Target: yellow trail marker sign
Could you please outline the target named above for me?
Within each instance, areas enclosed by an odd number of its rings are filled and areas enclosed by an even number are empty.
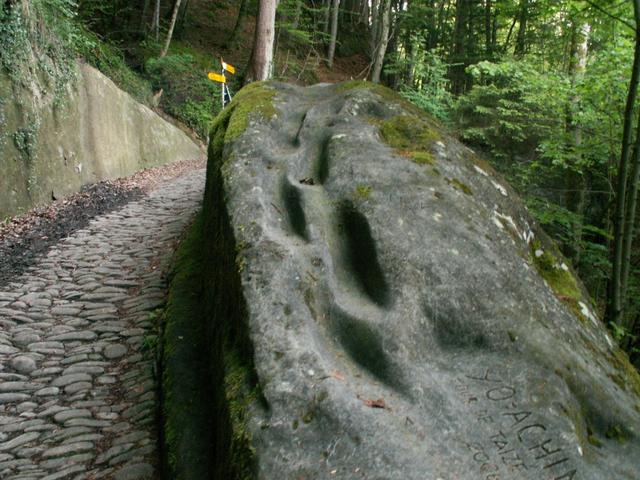
[[[223,69],[232,74],[235,74],[236,71],[234,66],[230,65],[223,61],[221,61],[222,67]]]
[[[226,83],[226,78],[224,75],[215,73],[213,72],[209,72],[208,74],[208,78],[213,81],[215,81],[221,83]]]

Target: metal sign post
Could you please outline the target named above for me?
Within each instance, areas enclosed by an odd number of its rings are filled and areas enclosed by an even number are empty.
[[[208,72],[208,78],[213,81],[221,83],[221,94],[222,108],[226,107],[227,104],[231,102],[232,96],[230,90],[228,86],[225,71],[231,74],[235,74],[235,67],[229,64],[225,63],[221,57],[221,72],[220,74],[212,72]]]

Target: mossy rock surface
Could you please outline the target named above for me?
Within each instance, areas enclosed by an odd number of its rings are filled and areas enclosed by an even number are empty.
[[[203,278],[214,384],[221,394],[214,395],[211,415],[221,419],[215,464],[231,478],[383,478],[391,480],[509,478],[517,480],[562,479],[635,479],[640,469],[640,431],[638,377],[594,313],[578,279],[505,182],[434,122],[381,86],[352,82],[303,88],[276,83],[260,84],[240,93],[217,120],[212,132],[203,219]]]

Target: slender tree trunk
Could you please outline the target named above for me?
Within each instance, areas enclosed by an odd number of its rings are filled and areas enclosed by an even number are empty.
[[[492,4],[491,0],[485,0],[485,23],[484,28],[485,32],[485,54],[487,58],[492,58],[492,24],[491,22],[492,18],[492,14],[491,10],[492,8]]]
[[[180,6],[182,0],[176,0],[173,11],[168,32],[165,43],[160,55],[160,58],[164,57],[167,53],[171,42],[176,21]]]
[[[369,8],[369,0],[363,0],[361,6],[361,16],[366,26],[367,25],[369,24],[370,11]]]
[[[571,46],[569,67],[568,72],[571,83],[572,94],[567,105],[567,116],[566,127],[570,140],[569,149],[574,152],[573,166],[570,166],[566,176],[567,193],[566,197],[567,203],[567,208],[576,214],[577,219],[573,226],[574,235],[571,255],[574,265],[578,265],[582,251],[583,221],[587,200],[587,185],[586,172],[582,171],[581,165],[582,155],[580,150],[582,143],[582,130],[576,119],[576,115],[579,111],[581,99],[576,92],[579,82],[584,75],[586,68],[588,52],[588,38],[591,26],[573,21],[571,29]]]
[[[391,5],[391,0],[382,0],[380,6],[381,10],[380,29],[379,40],[375,54],[375,58],[371,77],[371,81],[375,83],[379,83],[389,39]]]
[[[294,12],[294,16],[292,22],[292,29],[297,30],[299,26],[300,18],[302,10],[302,1],[304,0],[296,0],[296,3]]]
[[[628,287],[628,282],[631,264],[631,253],[633,241],[635,236],[634,232],[636,216],[638,191],[638,183],[640,180],[640,114],[639,114],[636,134],[636,138],[633,155],[632,168],[629,184],[629,196],[625,219],[624,234],[622,250],[622,262],[621,287],[621,302],[624,306],[626,302],[626,295]],[[622,323],[631,331],[633,332],[635,319],[630,319]]]
[[[175,35],[176,35],[178,39],[182,39],[184,32],[189,4],[189,0],[185,0],[182,2],[182,6],[179,13],[179,18],[177,22],[176,31]]]
[[[622,325],[623,321],[624,305],[623,301],[626,292],[622,290],[623,251],[625,235],[629,233],[625,231],[626,204],[627,200],[626,195],[631,148],[633,121],[633,111],[637,95],[637,91],[640,80],[640,0],[633,0],[636,25],[634,58],[625,110],[621,153],[618,169],[618,175],[616,193],[616,205],[614,217],[614,249],[612,255],[612,262],[613,268],[607,313],[607,320],[617,325]]]
[[[456,0],[455,28],[453,38],[453,51],[451,76],[453,93],[457,95],[463,93],[466,81],[465,76],[466,49],[468,41],[468,34],[469,6],[470,0]]]
[[[413,89],[414,85],[415,70],[417,61],[418,51],[418,46],[416,41],[412,37],[411,33],[409,33],[407,42],[408,54],[409,59],[408,62],[406,76],[406,84]]]
[[[233,31],[231,35],[227,41],[226,47],[230,48],[234,47],[237,43],[244,28],[245,21],[247,17],[249,2],[249,0],[240,0],[238,14]]]
[[[140,23],[139,31],[143,33],[144,34],[146,34],[146,21],[150,3],[150,0],[144,0],[143,6]]]
[[[526,36],[528,16],[529,14],[528,10],[529,4],[528,0],[521,0],[520,3],[519,26],[514,53],[516,56],[520,56],[524,55],[526,48]]]
[[[323,32],[325,35],[329,35],[330,23],[331,5],[331,1],[333,0],[323,0]]]
[[[254,44],[247,76],[246,82],[267,80],[271,77],[273,68],[273,59],[275,34],[276,0],[260,0],[254,38]]]
[[[508,50],[513,31],[515,26],[517,22],[517,17],[515,17],[512,22],[503,46],[502,51],[505,52]]]
[[[154,30],[155,40],[159,42],[159,34],[160,12],[160,0],[156,0],[152,25],[152,30]]]
[[[444,45],[444,40],[443,42],[445,28],[449,15],[451,4],[449,0],[445,0],[441,2],[438,14],[437,24],[436,31],[433,41],[428,44],[428,50],[432,49],[439,45]]]
[[[330,41],[328,49],[328,57],[327,62],[330,69],[333,67],[334,57],[336,47],[336,43],[338,30],[338,25],[340,0],[332,0],[331,23],[331,34]]]
[[[371,0],[371,22],[369,43],[370,45],[370,56],[373,61],[375,59],[377,44],[378,46],[379,36],[380,12],[381,9],[380,0]]]
[[[494,54],[497,50],[497,40],[498,20],[498,16],[499,12],[498,8],[494,8],[493,18],[492,22],[491,45],[491,50]]]

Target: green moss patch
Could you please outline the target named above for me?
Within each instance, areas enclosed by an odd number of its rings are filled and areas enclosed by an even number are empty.
[[[614,375],[614,380],[623,390],[627,390],[633,392],[639,400],[640,398],[640,375],[634,366],[630,362],[627,355],[620,348],[616,348],[610,356],[609,360],[611,364],[619,373],[618,375]]]
[[[363,199],[367,199],[370,195],[374,189],[370,186],[366,185],[358,185],[354,191],[354,195],[356,198]]]
[[[347,92],[360,89],[363,90],[367,90],[377,95],[387,102],[389,103],[393,103],[400,106],[404,109],[419,117],[432,121],[428,116],[425,111],[410,102],[398,93],[382,85],[363,80],[351,80],[340,83],[336,87],[336,92]]]
[[[221,114],[229,115],[229,120],[225,135],[225,141],[231,141],[238,137],[246,130],[251,116],[260,117],[265,120],[272,118],[276,113],[273,101],[275,95],[275,91],[267,87],[268,84],[264,82],[254,82],[241,89],[226,109]]]
[[[435,159],[431,151],[433,143],[440,138],[439,133],[418,117],[413,115],[397,115],[386,120],[373,122],[379,127],[382,139],[400,155],[410,159],[416,163],[423,165],[435,165]]]
[[[575,278],[569,270],[565,270],[560,266],[562,262],[557,260],[556,256],[547,250],[542,250],[540,243],[536,241],[531,243],[531,259],[538,272],[547,282],[559,298],[569,304],[574,312],[577,307],[577,313],[579,313],[578,302],[582,297],[580,289]],[[536,251],[542,251],[542,255],[536,255]]]
[[[459,180],[455,178],[452,179],[446,178],[447,183],[453,187],[467,195],[473,195],[473,193],[470,187]]]
[[[246,323],[246,308],[240,282],[240,258],[247,245],[235,239],[224,201],[223,152],[229,125],[235,115],[245,114],[229,107],[219,115],[211,134],[206,189],[202,215],[177,253],[168,306],[165,316],[163,386],[165,422],[164,428],[168,478],[191,480],[222,478],[233,480],[250,480],[256,478],[255,455],[248,426],[251,405],[261,408],[261,395],[253,363],[253,353]]]
[[[170,280],[170,291],[164,317],[164,331],[162,337],[162,379],[165,457],[166,467],[171,473],[171,478],[182,479],[205,479],[210,468],[210,451],[214,445],[212,414],[210,410],[210,402],[213,392],[209,376],[210,369],[206,339],[206,324],[201,311],[202,285],[201,255],[202,245],[202,221],[199,217],[176,253]]]

